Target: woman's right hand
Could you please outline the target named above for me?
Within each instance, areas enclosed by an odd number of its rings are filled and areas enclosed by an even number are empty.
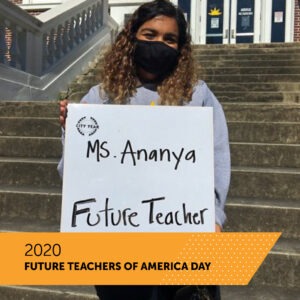
[[[59,120],[62,127],[65,128],[65,123],[67,115],[67,110],[68,100],[66,99],[62,100],[61,100],[59,104],[60,106],[60,113]]]

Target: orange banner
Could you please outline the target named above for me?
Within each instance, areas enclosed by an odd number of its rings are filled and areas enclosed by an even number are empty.
[[[0,284],[23,285],[88,285],[92,284],[115,285],[209,285],[215,284],[222,285],[247,285],[279,237],[281,233],[0,233]]]

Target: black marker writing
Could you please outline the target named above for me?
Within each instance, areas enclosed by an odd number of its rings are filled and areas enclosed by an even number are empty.
[[[125,159],[129,159],[132,163],[134,167],[138,163],[136,162],[141,160],[145,161],[157,161],[164,162],[162,161],[170,162],[175,160],[174,165],[174,169],[177,170],[179,165],[182,160],[190,161],[195,164],[196,160],[196,155],[195,150],[186,151],[183,147],[179,152],[171,151],[170,149],[164,148],[154,149],[150,151],[144,149],[140,149],[134,150],[130,141],[131,140],[127,140],[124,149],[121,153],[121,164],[124,164]]]
[[[110,152],[106,147],[106,146],[108,142],[106,141],[105,141],[101,143],[100,142],[99,140],[95,140],[93,144],[92,143],[91,141],[88,141],[86,158],[87,157],[88,158],[90,157],[90,153],[92,153],[96,155],[96,158],[99,163],[100,159],[101,158],[105,158],[109,157],[110,153]]]

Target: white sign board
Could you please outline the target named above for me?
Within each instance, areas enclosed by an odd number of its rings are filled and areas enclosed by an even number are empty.
[[[281,11],[276,11],[278,12],[274,12],[274,23],[283,23],[283,12]]]
[[[212,108],[192,107],[144,106],[120,105],[101,105],[69,104],[67,117],[64,162],[63,193],[61,231],[68,232],[211,232],[215,230],[214,186],[213,163],[213,117]]]

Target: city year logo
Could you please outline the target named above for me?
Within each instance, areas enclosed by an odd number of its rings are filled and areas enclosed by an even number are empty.
[[[85,115],[84,117],[80,118],[76,125],[76,127],[78,131],[81,135],[86,136],[86,135],[91,136],[96,133],[96,132],[99,128],[99,126],[95,118],[91,117],[87,118]]]

